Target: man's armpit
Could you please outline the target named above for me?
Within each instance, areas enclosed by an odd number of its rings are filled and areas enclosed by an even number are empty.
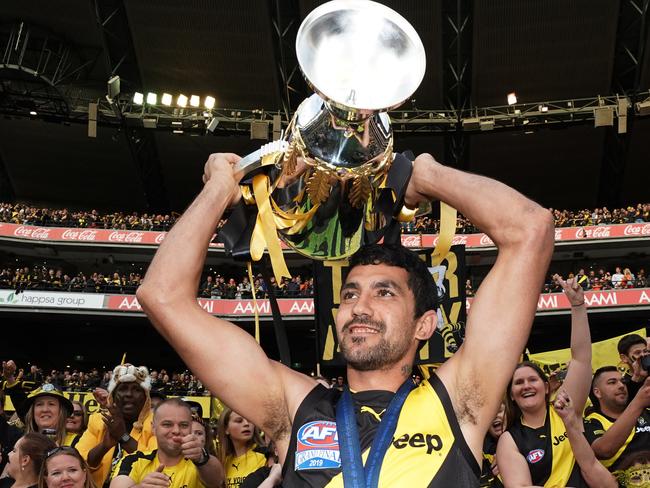
[[[273,399],[264,402],[263,406],[265,413],[262,428],[276,443],[286,439],[289,437],[291,429],[291,425],[286,404],[282,399]]]
[[[472,377],[467,379],[457,381],[457,389],[454,395],[456,399],[454,409],[459,425],[468,424],[477,425],[478,421],[478,417],[480,410],[485,404],[485,393],[482,387],[476,378]]]

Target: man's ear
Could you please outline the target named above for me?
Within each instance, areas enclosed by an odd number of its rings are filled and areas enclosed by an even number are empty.
[[[619,355],[621,362],[622,362],[627,364],[631,366],[632,364],[632,363],[629,357],[625,354],[620,353],[622,354]]]
[[[416,325],[415,338],[419,340],[428,340],[432,336],[436,329],[437,323],[437,314],[435,310],[429,310],[422,315],[417,321]]]

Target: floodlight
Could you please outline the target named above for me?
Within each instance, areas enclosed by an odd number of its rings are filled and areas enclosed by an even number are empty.
[[[639,102],[635,103],[635,108],[637,113],[642,116],[649,115],[650,113],[650,99],[646,99],[646,100]]]
[[[142,105],[144,101],[144,96],[143,94],[139,92],[135,92],[134,96],[133,97],[133,103],[137,105]]]
[[[214,97],[210,96],[206,96],[205,100],[204,105],[206,109],[213,109],[215,105],[216,101]]]
[[[172,95],[168,93],[164,93],[162,96],[161,101],[162,104],[166,106],[170,106],[172,103]]]
[[[507,95],[507,100],[509,105],[513,105],[517,103],[517,97],[515,92],[512,92]]]
[[[158,121],[157,117],[144,117],[142,121],[143,121],[143,127],[149,129],[154,129],[157,127],[157,123]]]
[[[478,129],[480,126],[480,119],[477,117],[471,117],[473,118],[468,118],[462,119],[462,125],[463,129],[470,130]]]
[[[191,95],[190,100],[190,106],[195,107],[199,107],[200,103],[200,97],[197,95]]]
[[[117,98],[120,93],[120,79],[119,75],[115,75],[109,79],[107,83],[108,99],[113,100]]]
[[[178,95],[177,104],[179,107],[186,107],[188,102],[188,97],[182,94]]]
[[[208,131],[213,132],[214,132],[219,123],[219,119],[218,119],[215,117],[208,122],[206,127]]]
[[[157,101],[157,94],[152,92],[150,92],[147,94],[146,101],[148,105],[156,105]]]
[[[479,127],[481,131],[493,130],[495,125],[495,121],[494,118],[490,117],[488,118],[480,118],[479,123]]]
[[[538,107],[540,112],[548,112],[548,106],[544,105],[539,105],[539,107]]]
[[[603,106],[594,108],[594,127],[600,127],[613,126],[614,111],[613,107],[609,106]]]

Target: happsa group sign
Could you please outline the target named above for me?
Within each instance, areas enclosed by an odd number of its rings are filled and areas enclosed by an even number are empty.
[[[0,306],[7,306],[43,308],[86,309],[102,309],[104,306],[104,294],[58,292],[32,291],[17,292],[16,290],[0,290]]]

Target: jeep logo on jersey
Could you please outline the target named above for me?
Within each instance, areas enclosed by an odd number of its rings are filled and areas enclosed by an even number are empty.
[[[302,426],[297,433],[297,438],[299,442],[307,446],[320,447],[327,447],[338,446],[338,437],[336,423],[331,421],[313,421]]]
[[[536,449],[531,451],[530,451],[526,457],[529,463],[533,463],[533,464],[538,462],[541,461],[544,456],[545,452],[543,449]]]
[[[295,470],[301,470],[328,469],[336,469],[341,467],[337,430],[335,421],[313,421],[305,424],[297,431],[297,438],[295,458]]]

